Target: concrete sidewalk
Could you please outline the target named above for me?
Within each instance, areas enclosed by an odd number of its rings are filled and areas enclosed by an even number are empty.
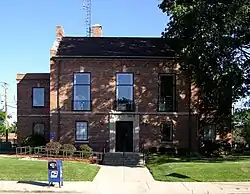
[[[60,188],[59,188],[57,183],[56,182],[54,187],[48,187],[48,182],[44,182],[40,181],[36,182],[25,182],[19,183],[16,181],[0,181],[0,193],[76,193],[89,194],[91,193],[96,194],[100,194],[99,190],[98,192],[96,185],[91,182],[64,182],[64,185]]]
[[[0,193],[15,193],[19,192],[28,193],[71,193],[94,194],[250,194],[250,182],[212,182],[208,183],[200,182],[163,182],[155,181],[150,173],[147,168],[139,167],[134,168],[132,167],[126,167],[120,166],[116,167],[112,166],[101,166],[101,168],[93,182],[64,182],[64,186],[62,188],[58,188],[57,184],[53,187],[48,188],[47,182],[30,182],[18,183],[15,181],[0,181]]]
[[[126,167],[120,166],[116,167],[110,166],[102,166],[99,172],[95,178],[93,182],[97,185],[98,190],[102,193],[113,194],[122,193],[137,194],[143,194],[141,193],[150,194],[228,194],[237,193],[246,194],[250,194],[250,182],[244,183],[223,183],[219,182],[215,183],[191,182],[165,182],[155,181],[150,173],[147,168],[139,167],[134,168],[132,167]]]

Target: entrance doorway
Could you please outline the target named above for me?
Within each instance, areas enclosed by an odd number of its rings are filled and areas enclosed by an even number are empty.
[[[133,152],[133,121],[117,121],[116,124],[116,152]]]

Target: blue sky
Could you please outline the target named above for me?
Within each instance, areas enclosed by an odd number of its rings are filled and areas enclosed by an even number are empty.
[[[86,31],[85,20],[85,10],[82,8],[83,0],[44,0],[40,1],[30,0],[1,0],[0,3],[0,52],[1,50],[0,65],[2,71],[0,71],[0,82],[5,82],[9,83],[9,105],[15,107],[14,94],[16,97],[16,83],[15,79],[17,73],[40,72],[49,72],[49,51],[55,38],[55,29],[56,25],[62,25],[66,35],[80,35],[85,36]],[[168,20],[167,16],[162,13],[157,6],[160,0],[92,0],[92,24],[102,24],[103,28],[103,36],[160,36]],[[10,112],[16,120],[16,109],[8,107]],[[0,99],[3,100],[3,95]],[[1,109],[3,104],[0,104]]]

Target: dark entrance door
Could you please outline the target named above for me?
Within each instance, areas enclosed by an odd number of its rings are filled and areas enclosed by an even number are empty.
[[[133,122],[131,121],[117,121],[116,124],[116,152],[133,152]]]

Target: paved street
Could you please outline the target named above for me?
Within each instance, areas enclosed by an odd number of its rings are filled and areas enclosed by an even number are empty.
[[[99,172],[95,178],[93,182],[65,182],[63,188],[57,188],[57,185],[49,188],[40,182],[36,182],[18,183],[15,181],[0,181],[0,193],[15,193],[19,192],[32,193],[71,193],[94,194],[165,194],[250,194],[250,182],[238,183],[214,183],[192,182],[163,182],[155,181],[152,177],[147,168],[143,168],[139,167],[138,168],[126,167],[118,166],[120,167],[102,166]]]

